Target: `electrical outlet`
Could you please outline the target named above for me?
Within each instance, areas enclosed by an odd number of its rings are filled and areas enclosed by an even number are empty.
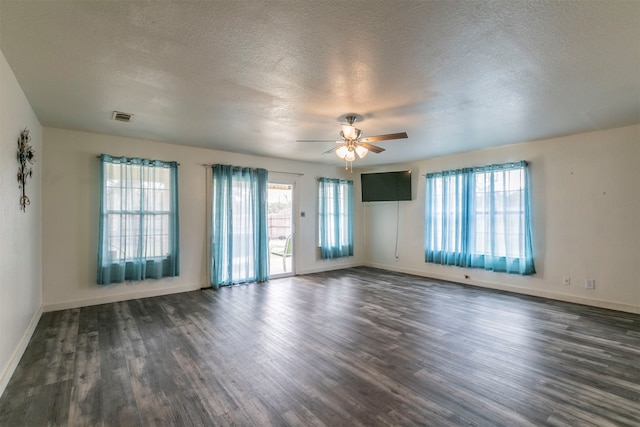
[[[570,277],[564,277],[563,280],[563,285],[568,286],[570,286],[571,282]]]
[[[585,279],[585,289],[595,289],[595,280],[593,279]]]

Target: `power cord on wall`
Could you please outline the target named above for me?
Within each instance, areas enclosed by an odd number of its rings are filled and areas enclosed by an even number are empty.
[[[395,250],[394,254],[396,260],[399,259],[398,252],[398,246],[399,226],[399,207],[400,203],[401,202],[397,201],[396,221],[396,231],[395,246]]]

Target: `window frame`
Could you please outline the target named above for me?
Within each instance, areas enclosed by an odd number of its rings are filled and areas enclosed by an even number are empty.
[[[179,243],[177,162],[167,162],[138,158],[117,157],[101,154],[100,208],[97,284],[121,283],[127,280],[142,280],[148,278],[172,277],[179,275]],[[161,252],[147,254],[149,250],[158,251],[158,245]],[[158,217],[162,218],[158,230]]]
[[[353,211],[354,207],[353,194],[353,181],[321,177],[318,181],[318,245],[321,259],[330,259],[353,256],[354,252],[353,223]]]
[[[531,233],[531,220],[529,196],[528,165],[525,161],[516,162],[430,173],[426,174],[425,205],[425,262],[490,270],[525,275],[535,274]],[[505,213],[513,212],[513,207],[504,203],[514,202],[507,197],[516,195],[518,203],[518,221],[510,223]],[[478,219],[479,214],[489,218],[482,224]],[[479,179],[489,184],[479,189]],[[513,233],[512,224],[517,224],[518,233]],[[496,183],[500,183],[500,179],[504,180],[501,188],[496,189]],[[510,180],[518,174],[517,184]],[[506,237],[501,240],[495,238],[501,234]],[[517,242],[512,241],[517,234]],[[479,240],[483,240],[483,244],[479,246]],[[482,231],[479,239],[478,229]],[[502,200],[496,197],[502,195]]]

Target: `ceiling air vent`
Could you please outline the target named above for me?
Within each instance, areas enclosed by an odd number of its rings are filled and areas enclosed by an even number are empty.
[[[112,118],[113,120],[125,122],[130,122],[133,115],[133,114],[116,111],[113,111]]]

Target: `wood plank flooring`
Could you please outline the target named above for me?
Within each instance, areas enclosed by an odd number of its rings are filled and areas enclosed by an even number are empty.
[[[560,302],[499,292],[362,267],[275,280],[267,282],[45,313],[0,402],[0,426],[153,426],[157,425],[324,426],[432,425],[437,426],[640,426],[640,316]]]

